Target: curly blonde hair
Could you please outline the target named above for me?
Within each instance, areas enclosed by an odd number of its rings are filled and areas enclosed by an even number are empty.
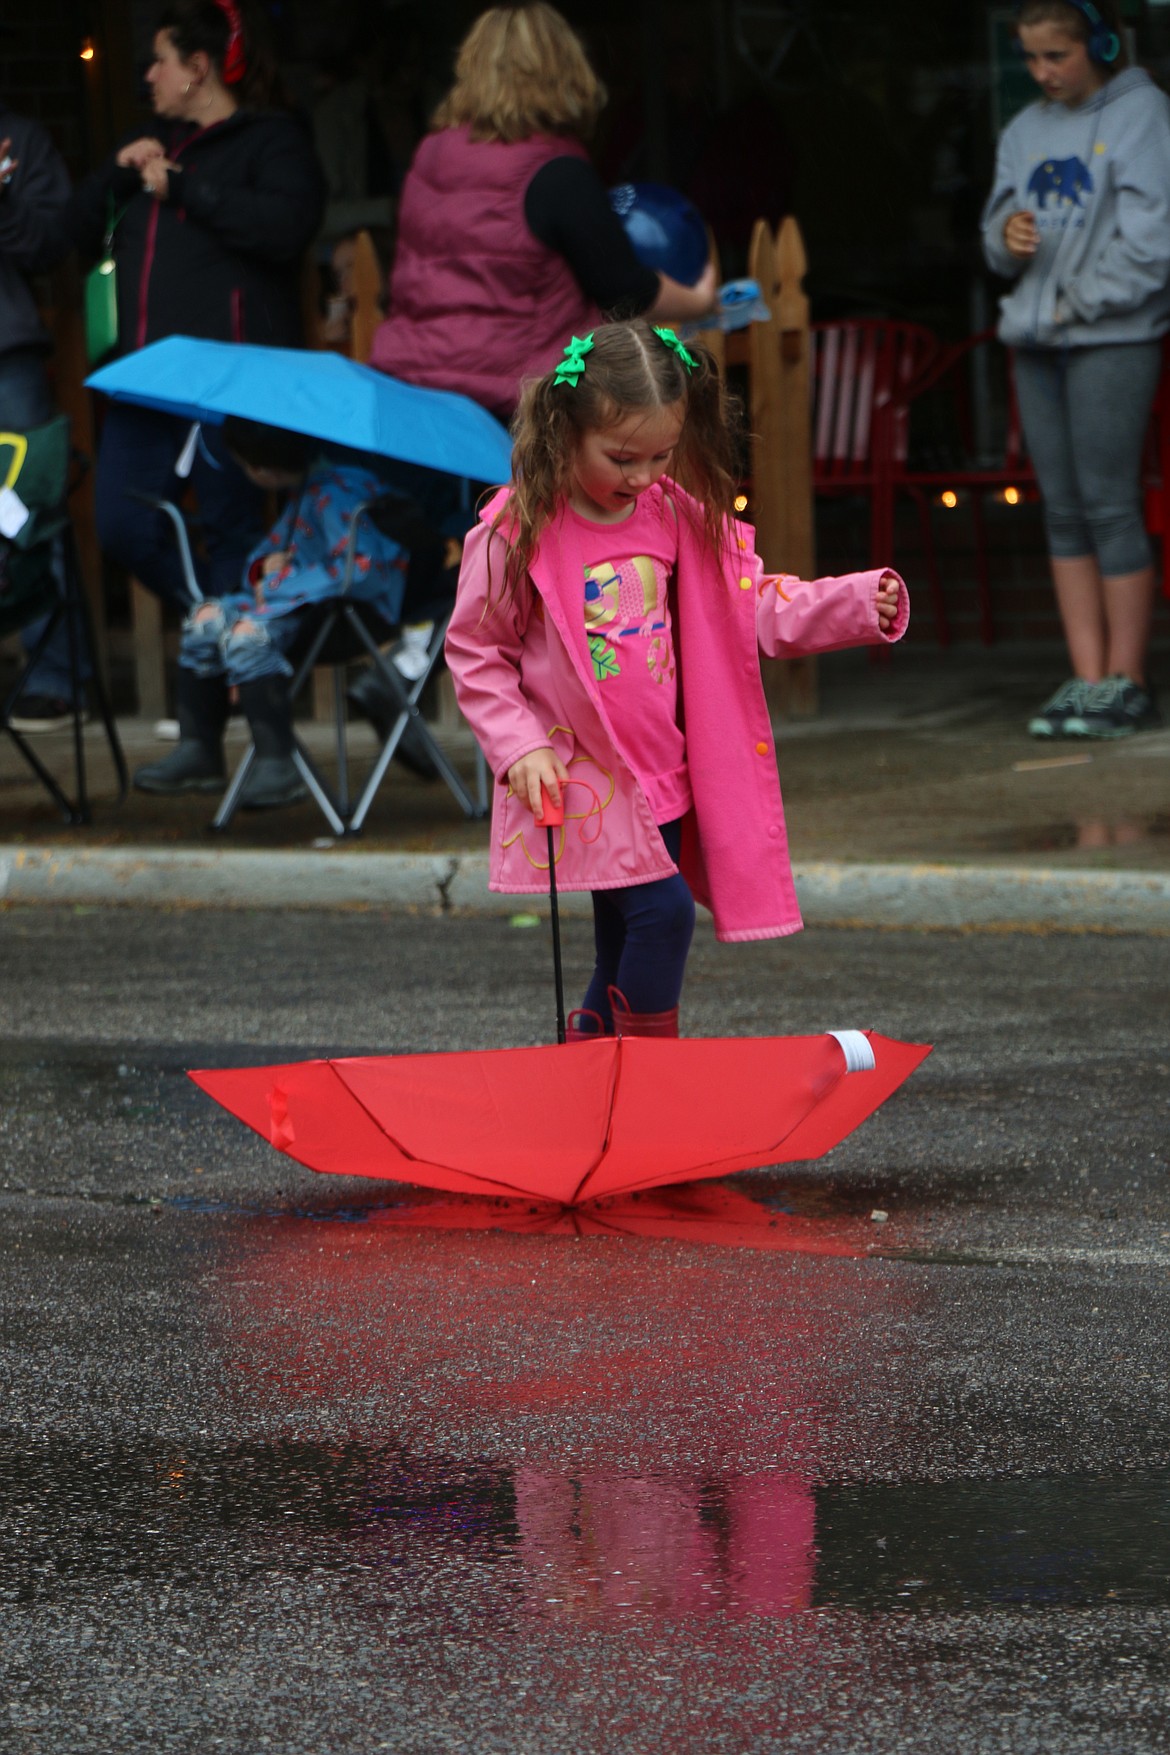
[[[680,502],[679,511],[701,523],[699,535],[712,554],[721,555],[728,543],[728,524],[734,510],[740,421],[738,405],[729,400],[712,354],[697,341],[686,344],[695,364],[691,370],[643,318],[599,326],[576,384],[557,383],[555,370],[525,385],[513,424],[513,479],[509,496],[491,525],[508,542],[500,596],[510,599],[523,589],[542,531],[571,492],[574,462],[583,435],[608,428],[631,414],[681,407],[683,420],[671,465],[671,477],[698,502],[697,512]]]
[[[459,49],[455,67],[455,83],[432,117],[434,131],[467,125],[474,141],[517,142],[538,133],[589,140],[607,97],[606,90],[592,69],[580,39],[557,10],[541,0],[528,4],[493,7],[478,17]]]

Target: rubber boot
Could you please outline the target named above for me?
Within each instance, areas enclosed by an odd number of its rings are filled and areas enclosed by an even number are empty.
[[[222,676],[204,677],[180,667],[177,685],[177,715],[181,740],[165,759],[136,769],[133,779],[134,787],[145,792],[166,795],[222,792],[227,780],[222,743],[229,707],[227,687]]]
[[[585,1042],[603,1040],[607,1035],[603,1019],[596,1011],[586,1008],[578,1008],[570,1013],[566,1025],[566,1043],[570,1045],[578,1045]]]
[[[679,1036],[679,1006],[666,1011],[655,1013],[636,1013],[630,1010],[624,996],[615,987],[608,990],[614,1022],[615,1035],[623,1036],[675,1038]]]
[[[249,772],[240,801],[241,809],[279,808],[301,802],[309,794],[293,759],[292,709],[286,679],[279,676],[267,676],[239,685],[239,705],[249,724],[255,750],[255,759]]]

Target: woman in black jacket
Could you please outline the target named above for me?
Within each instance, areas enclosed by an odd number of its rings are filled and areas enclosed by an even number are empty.
[[[300,344],[300,264],[321,222],[326,186],[306,127],[272,104],[273,73],[234,0],[170,0],[158,23],[147,80],[157,121],[154,129],[122,145],[111,160],[78,190],[71,207],[71,229],[81,247],[96,245],[112,223],[118,294],[119,351],[130,351],[171,334],[288,346]],[[203,587],[210,596],[238,589],[242,562],[263,528],[261,499],[210,428],[202,430],[192,458],[185,457],[187,422],[120,403],[106,409],[96,474],[98,534],[104,550],[161,597],[183,602],[186,595],[172,534],[164,520],[132,495],[177,498],[183,490],[175,465],[188,462],[203,524],[207,561]]]

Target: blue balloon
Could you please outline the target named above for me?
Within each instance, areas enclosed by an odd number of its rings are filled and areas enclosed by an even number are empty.
[[[621,220],[639,261],[689,287],[697,282],[707,264],[709,252],[705,222],[693,204],[676,190],[656,182],[622,184],[610,190],[610,203]]]

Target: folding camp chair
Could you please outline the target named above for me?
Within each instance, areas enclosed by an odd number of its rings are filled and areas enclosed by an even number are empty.
[[[84,750],[85,686],[81,677],[82,641],[91,653],[95,650],[91,620],[81,582],[76,543],[67,510],[71,453],[68,417],[63,415],[25,433],[0,432],[0,637],[16,632],[47,615],[46,623],[8,692],[0,700],[0,725],[60,809],[67,824],[82,825],[91,821]],[[32,673],[56,631],[65,627],[71,675],[73,735],[74,795],[71,799],[11,720]],[[104,686],[96,669],[90,685],[117,774],[119,804],[126,794],[128,779],[125,760]]]
[[[338,781],[334,792],[300,738],[294,737],[293,761],[335,836],[360,833],[387,770],[410,727],[413,749],[430,761],[469,818],[483,818],[489,811],[487,772],[482,752],[476,746],[476,782],[473,794],[436,739],[417,703],[442,660],[444,635],[454,606],[454,569],[443,565],[445,544],[424,522],[416,507],[397,493],[357,506],[351,518],[343,576],[337,595],[320,605],[290,657],[295,667],[289,695],[296,701],[316,666],[330,664],[334,674],[335,741]],[[356,572],[358,533],[362,517],[399,543],[410,557],[403,621],[433,623],[417,677],[408,682],[380,649],[398,631],[350,594]],[[375,666],[396,714],[356,801],[350,795],[346,677],[346,665],[367,654]],[[249,745],[231,779],[210,827],[226,830],[239,806],[255,757],[255,746]],[[175,527],[184,572],[193,603],[200,599],[187,532],[180,511],[170,502],[154,501]]]

